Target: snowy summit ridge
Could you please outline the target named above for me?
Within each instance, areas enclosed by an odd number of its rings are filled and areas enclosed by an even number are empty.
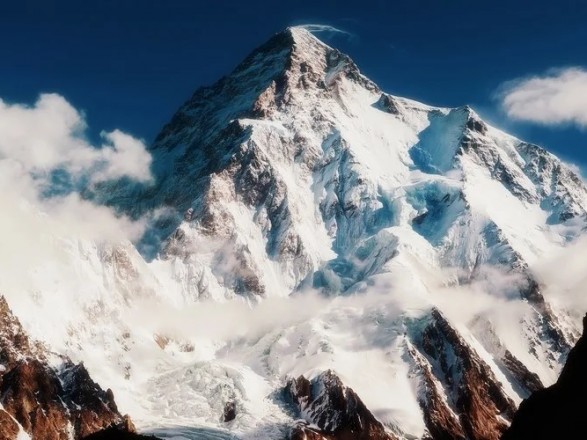
[[[85,363],[93,378],[114,390],[120,407],[158,435],[221,438],[342,438],[350,432],[358,438],[428,438],[497,439],[507,426],[519,401],[555,379],[565,356],[578,335],[574,315],[550,302],[531,267],[583,234],[587,219],[587,189],[580,178],[555,156],[486,124],[470,107],[438,108],[387,94],[362,74],[350,57],[326,45],[303,28],[292,27],[274,36],[217,83],[197,90],[165,126],[151,147],[155,186],[143,187],[120,182],[104,185],[95,197],[137,218],[151,212],[160,213],[136,249],[131,243],[108,245],[67,240],[66,251],[75,268],[64,262],[57,277],[93,283],[70,295],[35,278],[27,301],[8,291],[6,297],[27,330],[57,350]],[[41,304],[52,294],[68,305],[56,331]]]

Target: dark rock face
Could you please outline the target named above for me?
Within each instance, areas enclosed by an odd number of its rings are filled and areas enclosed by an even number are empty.
[[[482,134],[486,134],[487,132],[487,127],[484,122],[478,119],[474,118],[469,118],[467,121],[466,126],[469,130],[477,132]]]
[[[225,404],[223,415],[223,422],[228,422],[234,420],[236,417],[236,407],[235,403],[236,402],[230,401]]]
[[[318,427],[318,430],[303,423],[299,422],[292,428],[289,439],[330,440],[395,440],[394,436],[386,432],[384,427],[372,414],[353,390],[345,386],[335,373],[329,370],[310,381],[303,376],[289,381],[285,389],[286,399],[292,402],[305,422]]]
[[[118,426],[121,431],[128,431],[133,424],[119,413],[110,390],[104,391],[90,377],[88,372],[82,364],[76,365],[64,357],[63,364],[59,370],[49,366],[46,358],[47,350],[41,345],[30,340],[17,319],[11,312],[4,298],[0,296],[0,364],[3,368],[0,372],[0,399],[3,409],[0,413],[0,438],[8,440],[15,439],[20,425],[33,439],[58,440],[80,439],[109,426]]]
[[[544,388],[544,387],[538,375],[528,370],[528,368],[508,350],[506,350],[502,360],[505,366],[512,375],[517,379],[518,383],[523,384],[525,388],[531,392],[535,392]]]
[[[586,338],[587,324],[587,314],[583,321],[583,335],[569,354],[565,365],[557,382],[550,387],[536,392],[522,402],[514,418],[510,427],[503,436],[501,440],[572,439],[587,438],[587,425],[585,397],[587,396],[587,342]]]
[[[424,392],[420,402],[428,429],[434,439],[452,439],[497,440],[505,430],[515,411],[515,404],[505,393],[491,369],[463,339],[438,310],[433,310],[430,322],[426,325],[421,334],[413,336],[418,353],[412,354],[420,375]],[[441,390],[445,391],[448,400],[441,398]]]
[[[134,432],[134,428],[129,430],[127,426],[123,425],[121,426],[112,426],[102,430],[94,433],[88,436],[83,438],[83,440],[159,440],[157,437],[148,435],[141,435]]]
[[[12,416],[5,411],[0,408],[0,439],[13,439],[17,438],[18,432],[19,434],[20,429],[18,425],[14,420]]]
[[[395,115],[400,115],[400,105],[398,101],[393,97],[384,93],[382,93],[377,103],[377,107],[388,113]]]
[[[161,440],[157,437],[148,435],[142,435],[137,433],[134,425],[128,416],[124,416],[122,423],[113,425],[84,437],[82,440]]]
[[[0,391],[4,408],[19,422],[26,432],[30,433],[35,438],[40,438],[43,434],[47,439],[56,440],[67,439],[67,433],[69,425],[68,416],[58,398],[63,392],[56,374],[38,360],[27,360],[19,363],[3,376]]]
[[[24,331],[20,323],[12,313],[4,297],[0,295],[0,363],[4,368],[4,372],[13,367],[23,357],[40,357],[44,358],[44,347],[40,344],[30,340]]]
[[[320,431],[310,427],[307,423],[303,422],[296,422],[296,424],[292,427],[289,438],[291,440],[329,440],[333,438],[329,435],[325,434]]]
[[[440,385],[435,379],[432,373],[432,368],[422,355],[411,345],[408,349],[409,356],[413,359],[414,363],[413,373],[420,377],[419,403],[423,413],[426,426],[431,438],[435,440],[465,440],[466,436],[457,415],[451,410],[441,393]]]
[[[103,430],[86,437],[82,440],[153,440],[157,439],[157,437],[141,435],[140,434],[132,433],[127,432],[116,429],[108,428],[110,429]]]

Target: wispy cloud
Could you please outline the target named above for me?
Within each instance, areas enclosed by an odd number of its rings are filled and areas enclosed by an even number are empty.
[[[295,27],[302,28],[312,33],[322,33],[337,34],[341,34],[350,37],[353,35],[351,33],[333,26],[324,24],[302,24]]]
[[[571,67],[551,70],[542,75],[523,78],[508,82],[502,85],[498,94],[503,108],[509,117],[516,119],[547,125],[574,124],[580,127],[587,127],[587,70],[579,67]]]
[[[558,305],[577,317],[577,323],[587,310],[587,298],[584,287],[587,281],[584,262],[587,254],[587,237],[581,237],[563,248],[536,263],[532,269],[538,279],[545,288],[545,293],[548,299]]]

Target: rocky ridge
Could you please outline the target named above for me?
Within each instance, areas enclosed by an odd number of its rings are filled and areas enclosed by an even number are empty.
[[[2,421],[0,425],[0,438],[7,440],[15,440],[27,435],[32,439],[56,440],[83,439],[96,432],[113,425],[122,432],[134,432],[134,428],[128,416],[123,416],[119,413],[111,389],[104,391],[90,377],[83,364],[74,364],[66,358],[56,356],[40,343],[30,340],[18,320],[12,313],[4,297],[0,296],[0,414]]]
[[[584,373],[587,366],[587,343],[585,339],[587,330],[587,315],[583,321],[583,334],[569,354],[564,367],[556,383],[549,387],[537,391],[527,399],[523,401],[514,417],[511,425],[501,438],[505,440],[519,440],[565,438],[583,438],[587,433],[587,424],[584,417],[585,406],[584,401],[587,391],[587,380]]]

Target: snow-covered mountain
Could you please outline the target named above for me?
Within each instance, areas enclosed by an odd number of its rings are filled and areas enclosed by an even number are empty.
[[[102,183],[84,195],[137,219],[150,218],[151,224],[140,243],[101,243],[68,236],[37,238],[60,258],[31,262],[26,284],[3,286],[9,304],[31,335],[85,365],[101,386],[113,388],[120,409],[133,415],[138,426],[162,437],[267,439],[298,438],[497,439],[509,423],[518,403],[532,392],[553,382],[578,335],[576,311],[563,310],[549,299],[532,268],[583,234],[587,220],[587,188],[571,168],[543,149],[517,139],[485,123],[470,107],[437,108],[387,94],[362,74],[350,58],[298,27],[280,32],[246,58],[231,74],[197,92],[179,109],[152,145],[154,184],[147,186],[125,181]]]

